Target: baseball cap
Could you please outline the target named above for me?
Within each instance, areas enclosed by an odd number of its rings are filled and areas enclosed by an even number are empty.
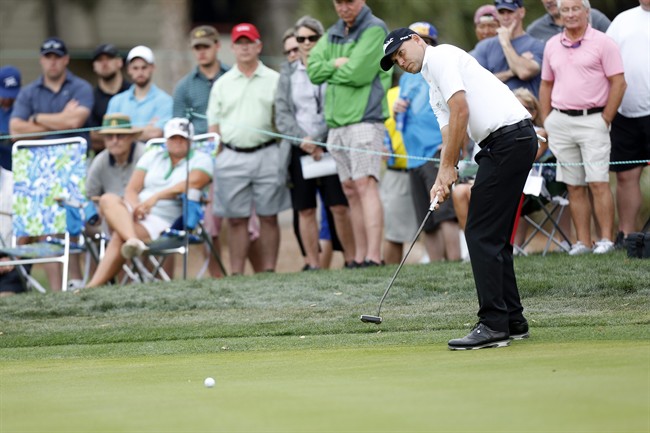
[[[176,117],[171,119],[165,124],[164,129],[164,138],[167,139],[176,135],[179,135],[191,141],[194,133],[194,129],[192,123],[186,118]]]
[[[518,8],[523,7],[523,0],[494,0],[494,4],[497,10],[506,9],[513,11],[517,10]]]
[[[62,57],[68,54],[67,48],[64,42],[60,38],[54,37],[50,37],[43,42],[40,48],[40,54],[45,55],[51,53],[55,54],[60,57]]]
[[[415,22],[409,26],[409,29],[412,30],[422,37],[428,38],[437,43],[438,32],[436,28],[433,24],[426,22]]]
[[[94,53],[93,51],[92,61],[95,61],[99,56],[104,54],[110,57],[115,58],[119,56],[119,52],[115,46],[111,44],[101,44],[95,48]]]
[[[393,62],[391,56],[401,45],[404,42],[410,39],[412,35],[416,35],[416,32],[408,28],[399,28],[389,33],[386,37],[383,44],[384,54],[380,62],[380,66],[384,71],[388,71],[393,66]]]
[[[154,54],[150,48],[142,45],[140,45],[135,47],[130,50],[127,56],[127,63],[130,63],[133,59],[137,58],[141,58],[146,62],[150,64],[154,64],[155,62]]]
[[[205,25],[194,28],[190,33],[191,45],[193,48],[197,45],[211,45],[219,41],[219,34],[215,27]]]
[[[485,20],[490,22],[494,20],[498,22],[498,13],[496,7],[493,5],[484,5],[479,7],[476,11],[474,15],[474,24],[477,25]]]
[[[256,27],[252,24],[248,23],[240,23],[234,27],[231,33],[231,38],[232,42],[236,42],[240,37],[245,37],[253,41],[260,40],[260,36],[259,32]]]
[[[21,86],[21,75],[19,70],[13,66],[5,66],[0,68],[0,97],[5,98],[9,98],[14,99],[16,98]]]
[[[98,133],[101,134],[139,134],[144,130],[141,128],[134,128],[131,124],[131,119],[128,115],[119,113],[110,113],[112,114],[107,114],[103,117],[102,128]]]

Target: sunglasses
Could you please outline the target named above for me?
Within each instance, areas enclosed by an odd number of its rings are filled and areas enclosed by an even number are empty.
[[[307,40],[309,40],[311,42],[317,42],[320,38],[320,36],[318,35],[313,35],[309,36],[296,36],[296,39],[298,43],[303,43]]]
[[[299,48],[295,47],[288,50],[283,51],[283,53],[285,56],[290,54],[299,52]]]
[[[561,38],[560,43],[566,48],[573,49],[577,48],[581,46],[582,40],[579,40],[575,42],[573,42],[567,39]]]

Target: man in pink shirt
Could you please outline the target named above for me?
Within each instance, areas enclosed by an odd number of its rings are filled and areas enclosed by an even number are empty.
[[[620,51],[615,42],[603,33],[592,28],[589,22],[590,5],[588,0],[559,0],[558,5],[565,27],[563,32],[549,39],[544,51],[540,92],[541,113],[549,139],[549,147],[558,159],[557,180],[567,183],[571,214],[576,230],[577,241],[572,247],[570,254],[575,255],[591,252],[601,254],[613,251],[614,245],[612,241],[614,214],[613,198],[609,184],[609,158],[611,146],[609,130],[626,88]],[[599,239],[592,250],[591,227],[591,209],[588,191],[593,195],[593,211],[600,230]]]

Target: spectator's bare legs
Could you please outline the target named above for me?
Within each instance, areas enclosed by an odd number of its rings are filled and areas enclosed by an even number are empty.
[[[62,265],[59,263],[46,263],[42,265],[44,271],[46,275],[52,291],[61,291],[62,289],[61,285],[62,279]]]
[[[434,232],[428,233],[425,232],[424,240],[425,248],[431,262],[440,261],[444,260],[444,240],[440,229],[438,227]]]
[[[610,187],[609,182],[592,182],[588,184],[593,196],[593,205],[595,218],[598,224],[599,232],[599,239],[607,239],[612,240],[614,216],[614,209],[613,198]]]
[[[319,246],[318,241],[318,226],[316,218],[316,208],[312,208],[299,211],[299,229],[301,238],[306,255],[306,261],[309,266],[313,268],[319,268],[320,266],[318,250]]]
[[[132,215],[125,206],[122,198],[114,194],[107,193],[102,196],[99,202],[100,210],[109,226],[113,231],[104,256],[98,265],[96,270],[91,280],[86,286],[87,288],[100,286],[105,284],[113,278],[120,270],[125,261],[121,254],[121,248],[123,243],[127,240],[133,238],[138,238],[147,242],[150,238],[148,233],[143,226],[134,222]]]
[[[619,219],[618,228],[626,235],[636,231],[636,220],[642,204],[642,197],[640,183],[643,167],[635,167],[637,168],[616,173],[617,185],[616,191],[617,195],[616,201]]]
[[[100,286],[105,284],[119,272],[126,260],[121,255],[121,248],[124,241],[118,233],[114,233],[106,247],[105,254],[101,261],[100,261],[92,278],[85,287],[88,288]]]
[[[459,224],[454,221],[445,221],[441,223],[439,230],[443,239],[444,253],[445,258],[449,261],[457,261],[461,259],[459,233]]]
[[[367,253],[367,241],[363,216],[363,208],[361,204],[361,200],[354,182],[351,178],[342,183],[342,188],[347,199],[350,211],[351,226],[354,234],[353,238],[355,247],[354,250],[355,251],[354,260],[357,263],[363,263]]]
[[[461,230],[464,230],[467,219],[468,210],[471,193],[471,184],[459,184],[454,186],[452,190],[452,194],[454,209],[458,220],[458,224]]]
[[[341,205],[336,205],[334,206],[330,206],[329,208],[333,216],[336,234],[340,242],[343,249],[344,260],[346,263],[355,260],[355,237],[352,228],[351,216],[349,207]]]
[[[275,271],[279,251],[280,237],[280,232],[277,215],[265,216],[259,216],[260,224],[260,236],[257,241],[260,246],[262,254],[262,263],[264,271]],[[316,264],[318,264],[318,260],[316,260]],[[316,234],[316,240],[318,237]]]
[[[403,244],[387,240],[385,240],[383,250],[385,264],[398,264],[401,262],[403,253]]]
[[[332,241],[326,240],[322,239],[324,240],[320,240],[320,250],[319,261],[321,269],[330,269],[333,253],[333,246]]]
[[[373,177],[367,176],[354,181],[359,194],[363,213],[362,212],[367,242],[367,248],[366,259],[378,263],[382,262],[381,251],[383,224],[383,210],[377,180]]]
[[[590,248],[592,244],[590,226],[591,228],[591,210],[590,201],[588,195],[588,191],[586,186],[581,186],[567,185],[569,193],[569,205],[576,232],[576,236],[577,240],[583,243],[586,247]]]
[[[228,238],[228,243],[230,255],[231,273],[233,275],[243,275],[244,271],[246,257],[247,257],[250,244],[248,229],[248,218],[229,218],[228,220],[230,231]]]
[[[206,245],[205,253],[208,258],[208,270],[210,274],[213,278],[221,278],[224,276],[218,263]],[[220,259],[222,253],[220,241],[218,236],[212,236],[211,239],[214,248]]]
[[[115,194],[108,193],[102,195],[99,202],[102,214],[110,228],[116,233],[125,241],[132,238],[138,237],[136,233],[135,225],[133,222],[133,216],[126,207],[122,198]]]

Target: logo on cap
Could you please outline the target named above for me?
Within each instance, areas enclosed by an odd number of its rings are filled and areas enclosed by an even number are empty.
[[[3,82],[3,86],[6,88],[17,87],[19,86],[19,84],[15,76],[9,76],[5,78]]]
[[[393,42],[394,38],[390,38],[384,45],[383,47],[384,53],[385,53],[388,46]]]

